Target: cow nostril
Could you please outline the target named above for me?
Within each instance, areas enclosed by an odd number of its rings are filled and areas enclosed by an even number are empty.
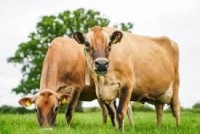
[[[97,61],[95,61],[95,66],[100,66],[100,63]]]
[[[106,62],[105,65],[108,65],[109,63],[110,62]]]
[[[109,63],[110,62],[106,62],[105,65],[106,69],[108,67]]]

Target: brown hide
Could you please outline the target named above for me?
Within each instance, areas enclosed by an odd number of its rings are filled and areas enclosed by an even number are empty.
[[[108,104],[114,100],[119,97],[120,102],[117,110],[119,123],[119,128],[123,130],[123,122],[128,105],[128,103],[130,100],[142,102],[142,103],[147,102],[155,104],[157,113],[157,122],[159,126],[161,120],[163,105],[167,103],[171,105],[173,114],[176,118],[177,126],[180,120],[180,108],[178,95],[179,81],[179,71],[178,67],[179,57],[179,53],[177,44],[173,41],[166,37],[156,37],[156,38],[139,35],[134,34],[126,32],[122,32],[123,36],[120,42],[114,42],[109,53],[105,55],[104,53],[109,52],[105,49],[109,47],[109,43],[112,39],[112,37],[118,39],[119,36],[113,36],[113,35],[117,29],[113,28],[102,28],[98,26],[95,26],[86,34],[85,39],[86,42],[89,42],[91,51],[93,49],[93,53],[89,52],[90,58],[86,58],[91,67],[89,68],[93,70],[93,75],[95,79],[96,90],[98,98],[99,98]],[[109,66],[106,74],[95,73],[95,60],[97,59],[105,62],[105,58],[107,58],[109,62]],[[98,47],[98,51],[94,50]]]
[[[148,100],[153,100],[158,98],[165,93],[168,88],[176,82],[174,81],[179,81],[178,66],[178,48],[175,42],[172,41],[166,37],[161,37],[155,38],[133,34],[131,33],[123,32],[123,37],[120,43],[113,45],[110,54],[108,58],[110,62],[109,64],[108,73],[106,76],[107,82],[112,83],[120,83],[121,87],[126,86],[132,87],[132,95],[131,100],[137,101]],[[103,29],[111,34],[116,29],[107,28]],[[108,79],[112,78],[112,80]]]
[[[50,47],[49,48],[44,60],[42,73],[41,77],[40,88],[41,90],[46,89],[51,89],[55,91],[62,87],[67,87],[69,86],[74,87],[80,90],[84,87],[84,63],[83,48],[79,45],[72,39],[68,38],[62,38],[60,37],[53,40]]]

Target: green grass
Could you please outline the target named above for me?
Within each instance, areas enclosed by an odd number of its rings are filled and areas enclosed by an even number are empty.
[[[56,126],[51,130],[43,130],[39,128],[37,120],[35,114],[26,114],[22,115],[18,114],[0,114],[0,134],[22,134],[26,133],[31,134],[68,134],[108,134],[119,133],[119,131],[112,127],[110,120],[107,121],[109,122],[105,125],[102,124],[101,113],[99,112],[89,112],[85,113],[75,113],[73,120],[73,123],[69,126],[67,126],[65,121],[64,114],[59,114],[57,117]],[[126,118],[125,125],[125,133],[149,134],[162,134],[160,133],[167,134],[200,134],[200,113],[194,113],[187,111],[181,113],[181,127],[175,127],[175,121],[171,114],[167,112],[164,113],[163,118],[163,122],[161,127],[156,127],[156,118],[154,112],[134,112],[134,116],[135,126],[133,127],[130,126],[128,121]]]

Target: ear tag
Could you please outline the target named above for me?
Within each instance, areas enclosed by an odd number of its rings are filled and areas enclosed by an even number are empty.
[[[66,104],[67,101],[66,98],[64,98],[61,100],[61,104]]]
[[[25,104],[27,106],[31,106],[32,104],[28,99]]]

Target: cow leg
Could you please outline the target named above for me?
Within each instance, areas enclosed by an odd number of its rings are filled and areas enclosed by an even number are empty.
[[[127,114],[129,121],[130,125],[133,126],[134,126],[133,114],[132,110],[131,101],[128,106]],[[116,102],[115,100],[113,103],[115,107],[115,109],[117,109]]]
[[[117,116],[119,124],[119,128],[121,132],[122,131],[123,133],[124,129],[124,121],[128,107],[128,105],[130,101],[131,95],[131,91],[132,91],[130,87],[129,89],[126,85],[125,87],[122,87],[121,92],[119,99],[119,105],[117,111]]]
[[[79,100],[79,98],[81,91],[79,90],[75,90],[71,101],[70,102],[68,106],[68,108],[65,114],[65,118],[66,118],[68,124],[70,124],[72,119],[72,117],[76,107]]]
[[[175,117],[176,121],[176,125],[179,126],[180,124],[180,107],[179,100],[176,100],[172,99],[171,107],[173,116]]]
[[[117,127],[117,120],[116,109],[114,105],[114,102],[110,103],[112,104],[107,104],[105,103],[106,106],[111,120],[113,126],[116,127]]]
[[[173,94],[171,102],[170,106],[171,104],[172,113],[176,120],[176,125],[179,126],[180,124],[180,103],[178,95],[179,85],[179,73],[177,69],[176,73],[176,77],[175,80],[173,84]]]
[[[131,126],[134,126],[133,114],[132,110],[131,101],[128,106],[127,114],[128,116],[129,122]]]
[[[101,101],[102,100],[97,99],[102,111],[103,124],[106,124],[107,123],[107,119],[108,111],[105,104]]]
[[[157,126],[160,126],[162,122],[163,108],[164,105],[162,104],[155,104],[156,111],[157,121]]]
[[[180,124],[180,104],[179,100],[178,95],[177,96],[173,96],[171,103],[171,105],[172,113],[176,120],[176,125],[179,126]]]

